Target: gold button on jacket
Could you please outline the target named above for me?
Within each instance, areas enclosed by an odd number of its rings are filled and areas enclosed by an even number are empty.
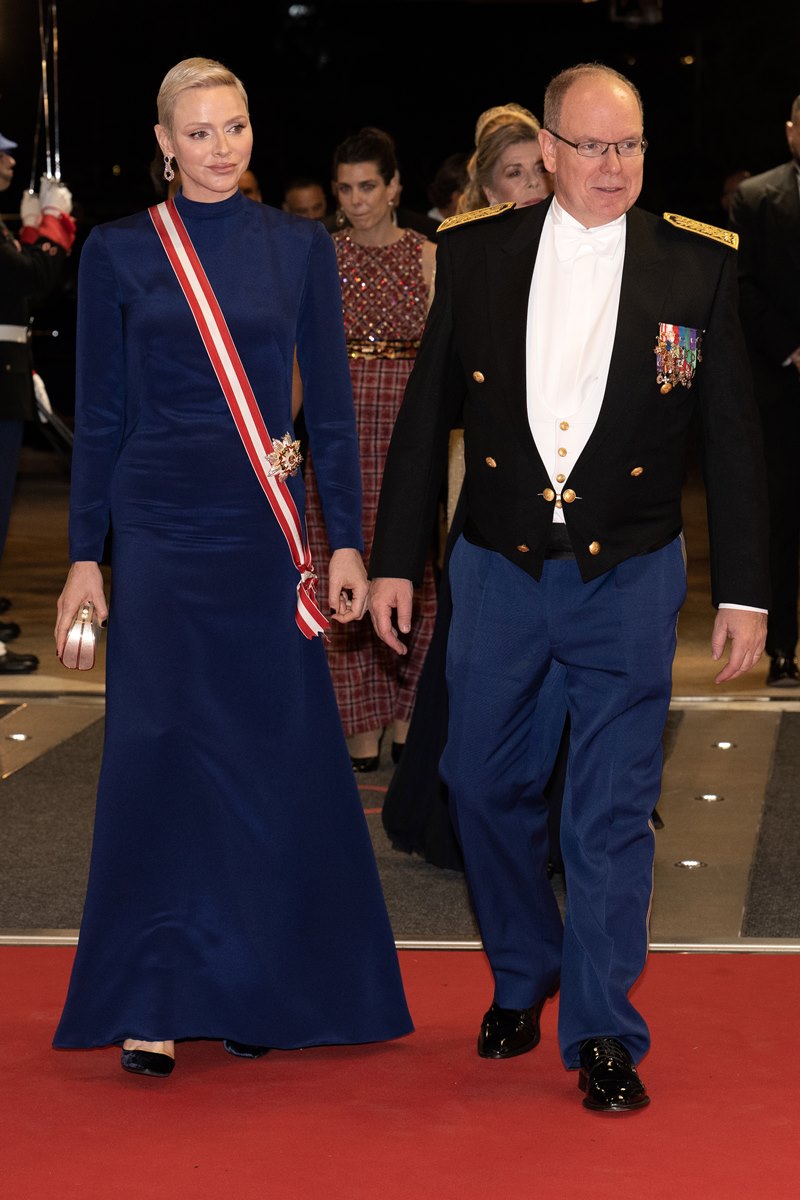
[[[630,473],[632,477],[638,477],[644,473],[644,468],[639,466],[633,468]]]
[[[492,456],[487,456],[485,459],[486,464],[491,468],[496,468],[497,466],[496,460]]]
[[[475,382],[480,384],[484,382],[485,378],[484,374],[481,371],[477,370],[472,372],[472,377]]]
[[[569,504],[573,503],[576,498],[576,494],[574,490],[570,489],[565,489],[562,493],[562,498],[563,502]]]
[[[600,553],[601,549],[601,545],[598,541],[594,541],[589,544],[588,550],[590,554],[594,556]]]
[[[542,493],[542,497],[548,502],[552,502],[555,498],[555,494],[554,490],[550,488],[545,488]]]

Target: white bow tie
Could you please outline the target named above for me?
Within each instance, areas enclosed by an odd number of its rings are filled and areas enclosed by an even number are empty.
[[[611,257],[619,244],[622,228],[619,224],[590,229],[585,229],[565,224],[554,225],[555,249],[559,261],[568,261],[577,257],[582,247],[586,247],[600,256]]]

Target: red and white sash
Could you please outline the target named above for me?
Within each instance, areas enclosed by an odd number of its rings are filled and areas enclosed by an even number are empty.
[[[330,623],[316,602],[316,574],[313,567],[307,537],[291,494],[285,482],[270,473],[269,455],[273,452],[273,445],[242,363],[212,288],[174,202],[170,199],[150,208],[149,214],[189,305],[252,466],[289,546],[295,566],[300,573],[297,594],[296,621],[302,633],[310,639],[330,628]]]

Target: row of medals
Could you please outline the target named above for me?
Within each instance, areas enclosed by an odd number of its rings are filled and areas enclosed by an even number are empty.
[[[662,323],[659,327],[659,334],[654,350],[657,361],[657,380],[662,394],[668,394],[677,384],[690,388],[697,365],[702,361],[700,333],[694,329]]]

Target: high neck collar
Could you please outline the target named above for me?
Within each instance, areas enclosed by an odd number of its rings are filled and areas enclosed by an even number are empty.
[[[233,214],[241,210],[248,200],[241,191],[237,190],[235,194],[223,200],[211,202],[200,202],[187,199],[181,190],[177,193],[174,199],[179,213],[184,220],[189,219],[193,220],[216,219]]]

